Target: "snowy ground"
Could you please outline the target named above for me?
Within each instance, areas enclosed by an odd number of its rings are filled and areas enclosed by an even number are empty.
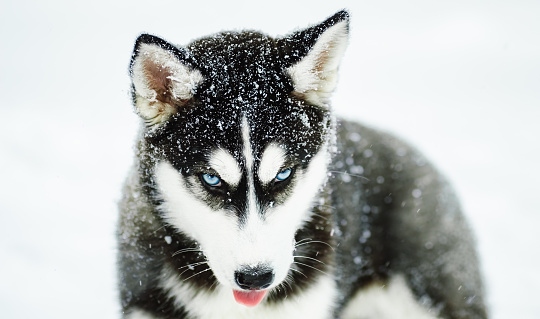
[[[194,38],[225,29],[255,28],[277,36],[319,21],[346,6],[352,13],[352,40],[342,67],[340,86],[333,101],[337,112],[398,134],[422,149],[455,184],[477,235],[485,273],[492,318],[540,319],[540,248],[538,196],[540,175],[540,125],[540,2],[532,0],[506,1],[473,0],[443,1],[414,0],[408,1],[269,1],[263,4],[252,1],[205,1],[187,5],[177,1],[1,1],[0,5],[0,88],[2,121],[0,131],[0,318],[119,318],[115,283],[115,207],[123,178],[132,160],[131,148],[137,125],[128,97],[127,67],[135,37],[144,30],[183,44]]]

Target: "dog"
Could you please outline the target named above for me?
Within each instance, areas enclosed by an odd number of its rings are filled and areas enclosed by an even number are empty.
[[[349,13],[344,9],[319,24],[276,39],[254,31],[224,32],[197,40],[186,46],[177,46],[153,35],[141,34],[136,41],[130,65],[134,108],[142,123],[135,149],[135,162],[123,189],[118,230],[119,287],[124,318],[359,318],[487,318],[482,282],[474,240],[454,193],[446,181],[420,153],[397,138],[360,124],[334,117],[330,105],[330,97],[336,86],[340,61],[349,39]]]

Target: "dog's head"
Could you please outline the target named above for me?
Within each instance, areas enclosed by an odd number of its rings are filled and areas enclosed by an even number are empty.
[[[145,149],[152,161],[151,167],[140,168],[151,176],[159,197],[162,218],[180,233],[197,242],[218,282],[236,291],[237,298],[241,303],[252,305],[265,293],[251,293],[273,288],[285,280],[290,271],[298,231],[313,218],[314,200],[326,178],[333,124],[329,111],[329,97],[335,87],[338,65],[348,39],[348,12],[342,11],[318,25],[281,38],[272,38],[255,32],[223,33],[196,41],[185,47],[178,47],[152,35],[141,35],[137,40],[130,67],[136,111],[145,120],[144,137]]]

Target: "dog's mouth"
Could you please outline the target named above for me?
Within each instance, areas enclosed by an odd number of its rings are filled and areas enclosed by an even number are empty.
[[[267,290],[255,290],[243,291],[233,290],[234,297],[236,301],[238,303],[248,307],[253,307],[258,305],[264,298],[267,292]]]

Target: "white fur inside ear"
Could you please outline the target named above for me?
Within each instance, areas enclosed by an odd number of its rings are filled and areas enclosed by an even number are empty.
[[[348,43],[348,21],[342,21],[329,28],[324,32],[320,36],[310,51],[304,58],[286,70],[291,77],[294,85],[295,91],[304,96],[309,101],[318,105],[323,104],[327,104],[331,94],[335,88],[337,81],[337,73],[341,59]]]
[[[192,98],[197,85],[201,83],[203,79],[202,75],[198,70],[190,68],[179,61],[174,54],[154,44],[150,44],[142,43],[139,48],[139,52],[133,63],[131,73],[136,96],[136,105],[139,114],[151,124],[155,124],[164,121],[177,111],[176,108]]]

